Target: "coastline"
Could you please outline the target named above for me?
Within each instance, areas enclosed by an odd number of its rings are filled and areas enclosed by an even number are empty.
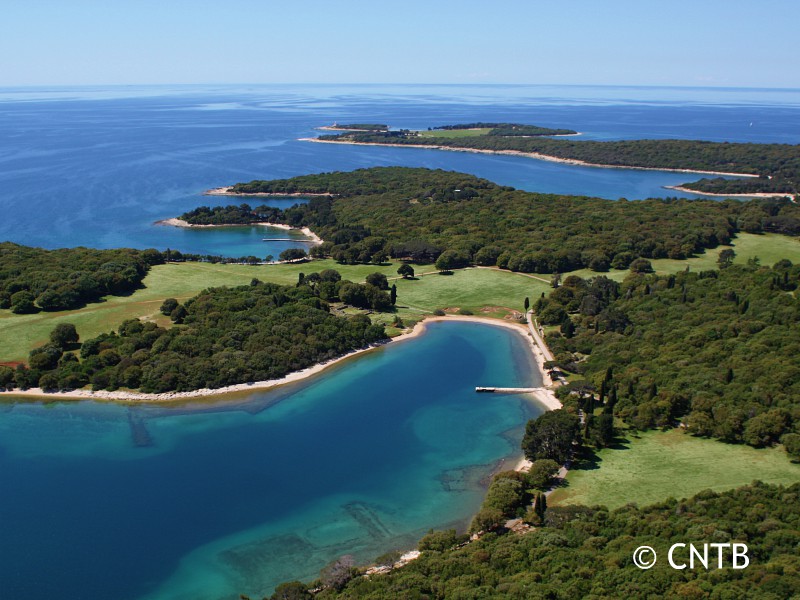
[[[536,351],[536,344],[522,324],[509,323],[498,319],[455,315],[440,317],[430,317],[416,323],[412,330],[390,339],[370,346],[358,349],[336,358],[289,374],[280,379],[237,384],[215,389],[206,388],[185,392],[147,393],[124,391],[107,391],[75,390],[67,392],[45,392],[40,388],[6,391],[0,392],[0,399],[14,397],[56,400],[90,400],[118,402],[123,404],[146,403],[163,403],[176,402],[199,398],[222,396],[235,393],[254,391],[263,391],[304,380],[350,358],[390,344],[412,339],[421,335],[425,332],[428,323],[446,321],[477,322],[492,326],[498,326],[514,331],[523,336],[529,341],[544,383],[549,380]],[[531,394],[536,400],[548,410],[561,409],[561,404],[550,389],[542,388]]]
[[[224,186],[219,188],[213,188],[205,191],[202,195],[209,196],[225,196],[248,197],[254,196],[261,197],[291,198],[318,197],[330,196],[336,194],[318,193],[304,193],[294,192],[290,193],[264,192],[241,193],[231,191],[234,186]]]
[[[739,177],[758,177],[758,174],[750,174],[689,169],[612,165],[597,163],[591,163],[577,159],[566,159],[534,152],[526,152],[515,150],[492,150],[454,147],[429,144],[397,144],[373,142],[364,142],[344,141],[322,140],[318,138],[299,138],[298,141],[306,141],[318,143],[343,144],[408,148],[419,148],[502,155],[520,156],[576,166],[599,168],[639,170],[702,174]]]
[[[745,199],[752,198],[781,198],[788,197],[792,199],[792,202],[795,202],[795,194],[789,193],[781,193],[777,192],[773,193],[766,192],[762,192],[747,194],[727,194],[707,192],[698,191],[680,186],[663,186],[664,188],[678,191],[688,193],[711,197],[734,198],[741,198]]]
[[[232,227],[257,226],[270,227],[287,231],[300,231],[311,240],[297,240],[300,241],[308,241],[316,246],[324,242],[321,238],[307,227],[297,228],[284,224],[265,222],[253,222],[245,224],[209,224],[205,225],[191,224],[184,220],[177,218],[170,218],[154,222],[155,225],[171,226],[185,228],[209,228]]]

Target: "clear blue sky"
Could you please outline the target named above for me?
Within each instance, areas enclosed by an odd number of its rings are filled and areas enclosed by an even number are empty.
[[[39,85],[213,83],[514,83],[800,87],[800,43],[797,32],[800,15],[799,0],[493,0],[290,0],[279,2],[269,0],[9,0],[3,4],[0,43],[0,86]]]

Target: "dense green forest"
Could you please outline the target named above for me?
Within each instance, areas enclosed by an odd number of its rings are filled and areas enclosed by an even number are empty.
[[[421,541],[422,555],[416,560],[385,575],[362,577],[342,559],[324,570],[315,586],[325,586],[316,598],[358,598],[366,600],[490,598],[495,599],[664,598],[758,598],[762,600],[776,600],[795,597],[800,591],[800,557],[797,552],[800,526],[800,483],[787,488],[758,483],[722,494],[706,491],[686,500],[671,499],[645,508],[629,505],[612,511],[602,507],[571,506],[546,508],[542,526],[523,534],[492,532],[469,544],[453,532],[432,532]],[[711,568],[671,569],[666,557],[670,545],[677,543],[700,545],[712,543],[746,543],[750,565],[742,570],[716,568],[716,550],[710,548]],[[659,555],[656,565],[650,570],[641,570],[632,563],[633,550],[644,544],[653,547]],[[295,582],[279,586],[272,598],[310,598],[306,585]],[[688,562],[688,550],[674,554],[678,562]],[[731,566],[731,550],[726,549],[724,565]],[[391,555],[381,562],[392,564]]]
[[[737,179],[727,179],[722,177],[708,178],[703,178],[697,181],[684,184],[680,187],[704,193],[738,195],[755,194],[779,194],[787,191],[786,180],[779,178],[773,178],[766,176],[761,176],[757,178]]]
[[[768,178],[770,191],[791,194],[797,193],[800,185],[800,145],[781,144],[728,143],[688,140],[643,140],[597,141],[550,139],[543,137],[525,137],[509,135],[479,135],[463,137],[422,137],[411,131],[403,135],[359,132],[320,136],[320,140],[362,143],[377,143],[411,145],[427,145],[491,151],[510,151],[541,154],[561,159],[574,160],[600,165],[708,171],[760,175],[740,182],[735,193],[753,193],[765,191],[763,178]],[[708,183],[698,184],[688,183],[682,185],[700,191],[710,191]],[[732,193],[727,189],[720,193]]]
[[[732,201],[661,199],[611,202],[604,199],[523,192],[462,173],[398,167],[390,167],[311,175],[282,180],[243,182],[232,187],[242,194],[258,192],[331,194],[282,211],[260,207],[252,210],[261,217],[295,226],[308,226],[326,242],[310,251],[317,256],[328,255],[343,263],[381,261],[388,256],[411,261],[432,262],[444,254],[452,268],[475,264],[524,272],[553,273],[588,267],[597,271],[628,267],[635,258],[686,258],[705,249],[728,243],[738,230],[754,233],[773,231],[794,235],[800,234],[800,207],[786,200],[763,199],[744,202]]]
[[[546,338],[560,368],[578,375],[578,379],[559,391],[567,406],[575,403],[589,414],[599,410],[619,417],[638,429],[672,426],[682,420],[690,433],[763,447],[800,433],[800,301],[797,296],[800,268],[784,259],[772,267],[761,267],[754,259],[747,265],[728,265],[732,251],[726,251],[719,270],[663,276],[634,272],[620,284],[602,276],[587,280],[571,276],[534,306],[542,322],[561,326]]]
[[[129,249],[97,250],[80,247],[68,249],[50,250],[23,246],[9,242],[2,242],[0,246],[0,308],[10,308],[17,313],[28,313],[40,310],[62,310],[78,308],[90,302],[95,302],[107,295],[122,295],[132,292],[140,286],[151,265],[163,263],[163,255],[155,250],[133,250]]]
[[[389,126],[385,124],[363,123],[340,124],[336,123],[331,127],[336,129],[360,131],[385,131],[389,129]]]
[[[542,136],[565,135],[573,135],[578,132],[568,129],[556,129],[531,125],[508,123],[496,123],[476,122],[464,124],[448,125],[435,127],[431,130],[450,130],[490,129],[485,135],[492,136]]]
[[[329,270],[303,276],[297,286],[283,286],[254,280],[249,286],[208,289],[183,304],[167,298],[161,310],[176,324],[168,329],[140,320],[127,320],[116,331],[79,343],[73,326],[60,326],[52,333],[50,343],[32,350],[28,368],[21,366],[14,370],[0,366],[0,386],[8,389],[40,386],[47,391],[76,389],[91,383],[93,389],[113,390],[122,387],[154,393],[224,387],[228,385],[281,378],[287,374],[339,356],[387,338],[382,325],[373,325],[367,315],[337,316],[330,311],[328,301],[339,300],[358,306],[388,309],[391,305],[389,293],[371,284],[358,284],[341,279],[337,271]]]
[[[278,222],[282,215],[280,209],[261,205],[255,209],[246,203],[237,205],[217,206],[213,207],[201,206],[182,214],[179,218],[192,225],[245,225],[257,222]]]

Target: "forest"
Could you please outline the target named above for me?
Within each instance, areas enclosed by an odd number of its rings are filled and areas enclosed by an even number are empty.
[[[545,298],[540,299],[533,305],[542,323],[559,326],[546,337],[556,361],[555,367],[574,375],[569,384],[558,391],[564,402],[590,414],[600,412],[618,417],[637,429],[671,427],[682,423],[690,434],[761,447],[781,442],[800,460],[800,303],[796,295],[800,279],[800,267],[785,259],[770,267],[752,260],[746,265],[731,265],[732,250],[721,252],[720,269],[664,276],[647,273],[645,268],[631,274],[620,284],[600,275],[589,280],[570,275]]]
[[[348,352],[387,340],[383,326],[372,324],[367,314],[340,316],[331,311],[329,302],[335,300],[347,301],[350,305],[389,309],[392,303],[388,293],[372,284],[359,284],[343,280],[337,271],[327,270],[302,276],[296,286],[284,286],[253,280],[249,286],[210,288],[182,304],[174,299],[166,299],[161,308],[162,313],[169,315],[174,325],[168,329],[139,319],[126,321],[115,331],[81,342],[73,325],[61,324],[52,332],[50,342],[31,351],[28,367],[21,365],[14,369],[0,366],[0,386],[6,389],[40,387],[46,391],[77,389],[90,384],[94,390],[136,389],[148,393],[217,388],[240,383],[278,379],[289,373],[341,356]]]
[[[321,140],[342,142],[417,145],[429,145],[490,151],[510,151],[541,154],[560,159],[581,161],[598,165],[693,170],[756,175],[760,177],[744,179],[737,184],[738,193],[755,193],[764,191],[767,184],[770,191],[789,194],[796,194],[800,185],[800,145],[714,142],[676,139],[603,141],[553,139],[545,137],[510,135],[479,135],[464,137],[420,137],[414,132],[403,135],[358,132],[319,136]],[[701,183],[684,183],[682,186],[700,191],[711,191],[709,182]],[[724,193],[733,193],[717,184],[710,186]]]
[[[537,599],[622,598],[756,598],[764,600],[791,598],[800,588],[800,558],[797,553],[800,525],[800,483],[789,487],[755,484],[722,493],[704,491],[689,499],[669,499],[643,509],[632,504],[612,511],[600,506],[562,506],[545,508],[541,525],[523,535],[497,530],[469,543],[453,530],[430,533],[420,541],[421,557],[385,575],[365,577],[343,557],[322,571],[319,579],[308,586],[297,581],[280,585],[271,598],[311,598],[308,588],[320,589],[315,598],[358,598],[366,600],[443,598]],[[674,543],[713,543],[745,543],[750,564],[745,570],[715,569],[716,552],[712,549],[712,568],[672,569],[666,559],[667,550]],[[631,562],[634,549],[647,544],[658,552],[658,562],[651,570],[641,570]],[[396,557],[390,553],[378,559],[378,565],[392,565]],[[725,551],[725,565],[730,565],[730,549]]]
[[[531,125],[508,123],[493,123],[478,122],[472,123],[440,126],[432,128],[432,131],[439,130],[451,131],[456,130],[485,129],[490,129],[485,135],[490,136],[542,136],[565,135],[574,135],[578,132],[568,129],[556,129]]]
[[[532,273],[551,273],[587,268],[600,272],[615,268],[626,269],[637,257],[684,259],[706,249],[729,243],[738,231],[757,233],[768,231],[800,235],[800,207],[785,199],[761,199],[744,202],[734,201],[667,199],[613,202],[596,198],[533,193],[497,185],[471,175],[418,168],[388,167],[311,175],[282,180],[243,182],[232,187],[241,194],[258,192],[331,194],[310,199],[308,203],[280,211],[263,206],[252,210],[263,218],[299,227],[309,227],[326,242],[312,249],[313,256],[330,256],[342,263],[366,263],[391,257],[416,262],[434,262],[444,253],[452,269],[472,264]],[[225,214],[226,208],[205,209],[216,215]]]
[[[151,265],[164,263],[163,254],[155,250],[137,250],[127,249],[99,250],[80,247],[67,249],[51,250],[23,246],[9,242],[2,242],[0,246],[0,308],[23,314],[41,310],[52,311],[79,308],[90,302],[95,302],[108,295],[125,295],[140,287]]]

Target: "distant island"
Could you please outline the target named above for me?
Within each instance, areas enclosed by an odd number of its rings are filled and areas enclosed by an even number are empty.
[[[385,124],[357,123],[343,124],[333,123],[332,125],[319,127],[320,130],[345,131],[381,132],[384,131],[388,131],[389,126]]]
[[[800,182],[800,146],[784,144],[723,143],[691,140],[651,140],[585,141],[554,139],[548,136],[576,135],[576,131],[519,124],[477,122],[473,123],[440,126],[423,131],[401,130],[393,131],[349,131],[334,135],[322,135],[312,141],[338,143],[414,146],[450,150],[515,154],[588,166],[666,170],[726,176],[735,176],[740,179],[708,178],[682,184],[675,189],[700,194],[744,197],[797,195]]]

